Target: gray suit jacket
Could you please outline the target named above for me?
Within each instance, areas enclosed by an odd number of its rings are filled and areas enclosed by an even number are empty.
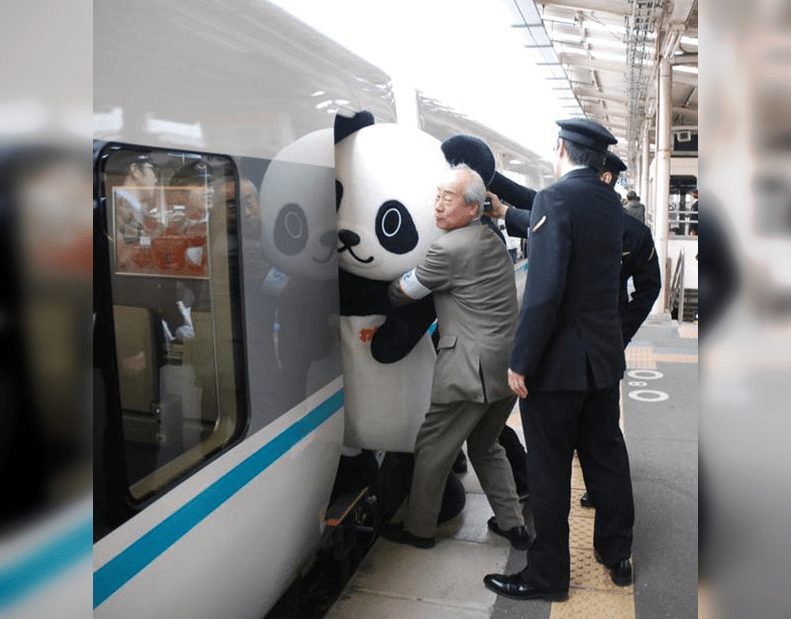
[[[493,402],[512,395],[506,379],[518,315],[515,281],[511,260],[503,243],[490,228],[475,220],[465,227],[450,231],[432,244],[425,259],[415,270],[416,279],[433,294],[440,335],[432,388],[432,403],[446,403],[460,401]]]

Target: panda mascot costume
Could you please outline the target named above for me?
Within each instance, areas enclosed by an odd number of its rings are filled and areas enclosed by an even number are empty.
[[[428,330],[436,317],[431,296],[399,308],[392,308],[387,297],[388,284],[424,259],[430,244],[444,232],[435,225],[433,207],[436,185],[450,166],[464,162],[479,173],[488,187],[519,208],[530,208],[535,193],[496,173],[493,153],[481,139],[457,134],[442,143],[426,133],[393,124],[375,124],[370,113],[362,111],[351,118],[335,117],[335,152],[338,241],[338,264],[340,269],[341,337],[344,363],[346,420],[345,445],[369,449],[402,452],[413,452],[416,435],[429,407],[435,355]]]
[[[387,291],[389,283],[420,262],[433,241],[444,232],[436,227],[432,210],[437,183],[452,164],[465,163],[480,173],[486,184],[503,194],[505,200],[525,208],[532,204],[532,193],[495,172],[494,156],[483,141],[469,136],[455,136],[442,143],[424,132],[393,124],[375,124],[371,114],[362,111],[351,118],[337,116],[335,126],[336,193],[338,212],[338,254],[341,312],[341,337],[345,382],[345,446],[388,451],[378,481],[382,513],[393,512],[408,491],[412,462],[411,455],[418,430],[429,408],[435,353],[428,330],[436,318],[431,297],[397,309],[390,306]],[[464,489],[457,477],[451,473],[446,488],[440,522],[454,516],[464,507]],[[341,466],[362,469],[367,451],[356,458],[343,458]]]

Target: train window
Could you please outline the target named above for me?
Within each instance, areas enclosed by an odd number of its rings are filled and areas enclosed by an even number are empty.
[[[134,499],[143,500],[196,467],[230,443],[242,428],[245,417],[236,378],[243,374],[237,331],[239,308],[236,229],[237,174],[232,159],[221,156],[114,145],[105,149],[100,157],[101,189],[105,207],[119,404],[129,492]]]

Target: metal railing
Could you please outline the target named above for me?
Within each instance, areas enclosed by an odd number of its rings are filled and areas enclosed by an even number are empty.
[[[685,252],[682,247],[678,257],[671,282],[669,306],[671,313],[674,307],[678,306],[677,318],[679,322],[684,322],[684,305],[685,301],[684,288],[684,276]]]
[[[693,231],[697,233],[698,217],[698,211],[687,210],[676,208],[670,208],[668,212],[668,225],[670,233],[686,236],[693,236]]]

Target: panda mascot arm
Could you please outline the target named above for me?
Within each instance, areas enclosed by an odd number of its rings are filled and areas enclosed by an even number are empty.
[[[495,177],[487,188],[501,199],[515,208],[507,208],[505,216],[506,229],[509,236],[527,238],[531,211],[536,192],[513,181],[499,173],[495,173]]]
[[[371,345],[371,353],[375,360],[381,363],[393,363],[405,357],[419,341],[436,318],[432,294],[416,302],[398,307],[394,307],[388,312],[386,320],[374,335]]]
[[[479,174],[483,180],[487,189],[495,194],[501,199],[516,208],[507,210],[505,219],[507,232],[511,236],[526,237],[529,224],[530,211],[536,194],[534,190],[523,186],[511,180],[495,170],[495,162],[494,157],[487,145],[478,138],[466,135],[456,135],[443,142],[442,149],[450,165],[465,163]]]

